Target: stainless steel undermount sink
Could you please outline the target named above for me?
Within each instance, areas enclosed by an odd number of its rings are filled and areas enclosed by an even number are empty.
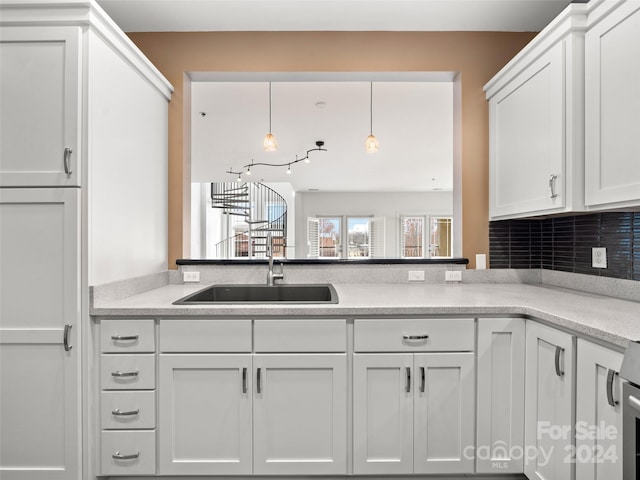
[[[230,304],[332,304],[338,303],[338,296],[333,286],[329,284],[282,284],[270,286],[258,284],[227,284],[225,285],[211,285],[172,303],[176,305]]]

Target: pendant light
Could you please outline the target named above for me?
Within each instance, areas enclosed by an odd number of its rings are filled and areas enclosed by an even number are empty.
[[[378,141],[372,132],[372,121],[373,109],[372,104],[373,100],[372,89],[372,82],[370,82],[370,134],[367,138],[365,142],[365,148],[367,153],[374,153],[378,151],[379,144]]]
[[[269,82],[269,133],[265,137],[263,142],[265,151],[270,152],[276,151],[278,148],[278,144],[276,139],[271,132],[272,108],[271,107],[271,82]]]

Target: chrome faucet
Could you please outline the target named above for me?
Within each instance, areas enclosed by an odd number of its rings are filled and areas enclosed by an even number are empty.
[[[284,279],[284,268],[282,262],[280,265],[281,268],[279,273],[275,273],[273,269],[274,265],[273,256],[273,238],[270,233],[268,236],[267,243],[268,268],[267,279],[267,286],[274,286],[276,280],[280,280]]]

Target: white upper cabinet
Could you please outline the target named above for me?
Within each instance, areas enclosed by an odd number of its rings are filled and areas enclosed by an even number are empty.
[[[571,5],[510,62],[485,86],[490,112],[490,219],[502,219],[579,210],[583,208],[583,152],[584,148],[583,111],[584,82],[583,78],[585,5]]]
[[[0,136],[0,186],[80,186],[80,181],[80,117],[81,89],[80,48],[81,28],[69,26],[22,27],[3,27],[0,42]]]
[[[640,1],[623,1],[619,2],[601,2],[601,8],[597,8],[589,15],[589,29],[585,38],[586,137],[585,178],[585,203],[589,209],[595,209],[636,206],[640,205],[640,105]]]

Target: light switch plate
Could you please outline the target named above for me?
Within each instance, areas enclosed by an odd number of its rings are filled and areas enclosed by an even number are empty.
[[[592,247],[592,268],[607,268],[607,262],[606,247]]]

